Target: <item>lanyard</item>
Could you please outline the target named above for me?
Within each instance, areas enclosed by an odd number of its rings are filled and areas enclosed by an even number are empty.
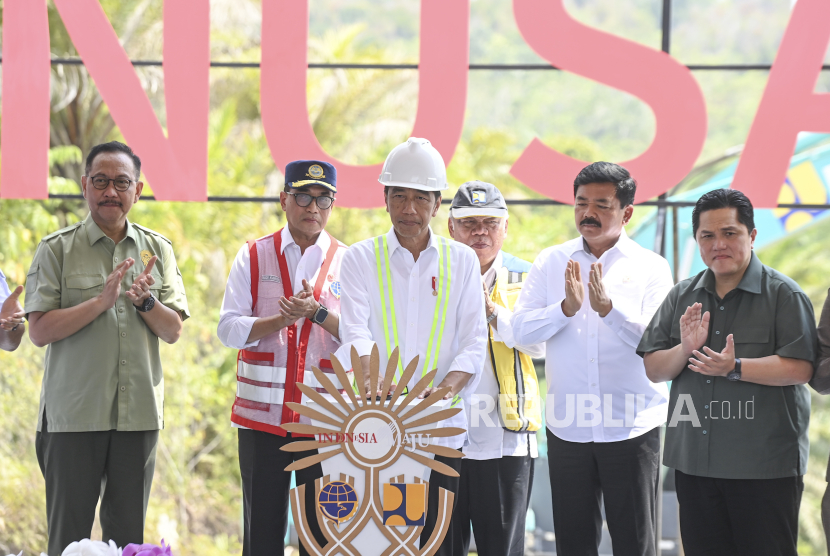
[[[302,404],[302,392],[295,385],[303,382],[308,344],[313,322],[306,318],[299,335],[299,342],[297,342],[297,328],[296,323],[287,327],[287,368],[285,388],[285,400]],[[323,286],[327,278],[328,272],[338,248],[338,241],[329,234],[330,244],[313,289],[313,295],[315,300],[319,301]],[[286,258],[281,249],[281,230],[274,234],[274,246],[276,250],[285,297],[290,297],[294,295],[291,281],[291,275],[288,269]],[[298,415],[285,404],[283,408],[282,422],[299,422]],[[320,233],[329,233],[325,230]]]
[[[433,362],[437,367],[449,299],[449,285],[451,277],[451,266],[448,255],[450,241],[437,235],[440,245],[438,251],[438,275],[436,287],[437,296],[432,325],[427,347],[427,358],[422,369],[422,376],[431,370]],[[391,328],[394,341],[394,345],[400,346],[398,335],[391,275],[391,265],[389,257],[388,243],[385,236],[378,236],[373,240],[376,263],[378,284],[380,289],[381,304],[387,356],[391,358],[392,348],[389,321],[387,317],[387,305],[389,305],[391,316]],[[399,379],[403,373],[402,357],[399,357],[397,374]],[[384,255],[383,260],[384,264],[382,269],[381,250]]]

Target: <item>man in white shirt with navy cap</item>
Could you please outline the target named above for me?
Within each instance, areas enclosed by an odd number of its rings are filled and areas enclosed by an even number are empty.
[[[463,451],[460,491],[453,516],[454,523],[461,531],[454,553],[467,555],[469,548],[472,528],[479,556],[523,556],[526,517],[534,474],[534,459],[537,455],[536,431],[542,427],[541,407],[536,373],[531,357],[544,357],[544,344],[517,344],[513,336],[512,310],[532,264],[501,250],[508,229],[508,208],[500,191],[491,183],[472,181],[461,185],[453,200],[448,225],[450,234],[455,240],[471,247],[479,258],[488,327],[488,346],[482,376],[469,408],[468,444]]]
[[[369,395],[368,361],[373,345],[378,344],[381,373],[385,372],[387,363],[397,341],[400,352],[400,362],[396,374],[396,382],[405,366],[416,356],[420,356],[417,369],[408,385],[411,389],[427,372],[437,369],[437,376],[422,397],[446,386],[451,389],[446,398],[456,400],[462,412],[442,422],[442,426],[466,428],[467,418],[464,409],[478,382],[485,356],[486,340],[485,321],[479,263],[474,251],[465,245],[435,235],[429,225],[441,206],[441,191],[448,189],[443,158],[427,139],[410,138],[407,142],[395,147],[387,157],[379,181],[384,187],[384,200],[393,225],[387,234],[356,243],[347,250],[341,266],[342,295],[340,329],[343,346],[337,353],[339,361],[348,361],[351,347],[361,356],[363,369],[355,369],[355,381]],[[431,471],[426,522],[421,537],[421,547],[429,539],[436,524],[439,486],[457,494],[460,479]],[[436,555],[450,555],[457,533],[451,525]],[[435,443],[459,450],[465,443],[465,435],[434,439]],[[461,459],[436,456],[435,460],[459,472],[461,468]]]

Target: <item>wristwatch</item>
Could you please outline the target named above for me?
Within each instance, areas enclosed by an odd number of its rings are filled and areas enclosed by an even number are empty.
[[[134,305],[137,311],[142,312],[148,312],[153,309],[155,303],[155,299],[152,294],[148,298],[147,297],[141,305]]]
[[[491,315],[486,318],[486,323],[489,324],[497,317],[498,310],[498,306],[496,306],[496,307]]]
[[[741,368],[741,361],[738,357],[735,360],[735,368],[727,374],[727,379],[734,382],[741,380],[742,375]]]
[[[312,322],[321,326],[328,316],[329,312],[327,308],[320,303],[318,308],[315,312],[311,319]]]

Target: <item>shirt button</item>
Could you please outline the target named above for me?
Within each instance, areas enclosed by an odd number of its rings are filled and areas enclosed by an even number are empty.
[[[718,335],[720,334],[720,331],[716,331],[715,334]]]
[[[592,383],[591,386],[592,387],[596,387],[596,383]]]
[[[709,407],[708,403],[707,405],[704,406],[705,409],[708,409]]]
[[[121,386],[120,389],[123,393],[126,389],[126,387],[125,386]]]
[[[591,357],[590,362],[594,362],[594,358],[592,358]]]
[[[116,256],[114,259],[114,263],[115,262],[117,263],[119,260]]]
[[[711,380],[709,379],[706,380],[707,384],[711,383]]]
[[[121,332],[121,337],[126,337],[126,332]]]
[[[705,436],[707,434],[707,430],[703,430],[702,432]]]
[[[127,361],[126,363],[126,360],[121,360],[121,365],[126,365]]]
[[[119,313],[123,313],[124,311],[123,307],[119,307],[118,311]]]
[[[723,308],[725,307],[721,306],[718,308],[723,311],[725,309]]]

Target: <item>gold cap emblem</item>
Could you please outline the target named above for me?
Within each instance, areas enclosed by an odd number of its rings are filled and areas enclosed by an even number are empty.
[[[316,179],[325,178],[323,168],[319,165],[315,164],[311,166],[310,165],[307,176]]]
[[[144,265],[146,266],[153,255],[147,250],[143,250],[140,254],[141,259]]]

